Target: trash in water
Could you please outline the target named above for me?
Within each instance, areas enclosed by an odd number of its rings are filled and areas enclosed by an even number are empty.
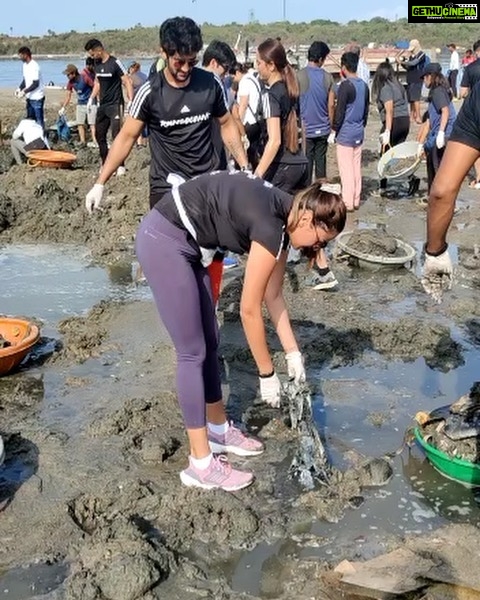
[[[311,393],[307,384],[296,384],[290,381],[284,388],[284,399],[287,403],[292,429],[297,430],[299,437],[299,443],[290,467],[290,471],[299,481],[303,487],[310,490],[314,489],[316,482],[327,486],[331,473],[326,453],[313,418],[311,398]]]

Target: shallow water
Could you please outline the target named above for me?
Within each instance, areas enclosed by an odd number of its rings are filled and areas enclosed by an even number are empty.
[[[364,490],[365,502],[356,510],[350,509],[338,523],[314,522],[310,530],[311,540],[305,544],[296,544],[290,540],[282,540],[273,545],[263,543],[240,557],[230,573],[230,580],[234,589],[262,597],[262,583],[275,557],[280,559],[285,553],[339,562],[343,559],[368,559],[385,552],[388,541],[408,534],[429,531],[449,522],[480,524],[480,499],[477,492],[445,478],[428,463],[418,447],[412,446],[393,459],[394,476],[387,486]],[[478,378],[479,351],[463,341],[465,364],[445,374],[429,368],[422,357],[412,362],[392,361],[372,352],[364,355],[360,364],[332,369],[310,370],[309,379],[316,382],[318,392],[314,400],[314,413],[332,463],[342,469],[348,468],[351,451],[368,456],[381,456],[402,446],[405,431],[412,423],[412,418],[418,410],[429,410],[453,401],[468,390],[472,381]]]
[[[86,312],[96,303],[105,298],[144,298],[148,292],[147,288],[135,288],[132,282],[132,265],[127,263],[105,269],[94,265],[87,250],[78,246],[30,244],[0,246],[0,270],[2,278],[0,288],[0,313],[8,315],[24,315],[34,317],[45,322],[47,327],[54,327],[59,320],[67,316],[78,315]]]

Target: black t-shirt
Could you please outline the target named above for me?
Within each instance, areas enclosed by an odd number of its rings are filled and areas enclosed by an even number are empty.
[[[156,74],[140,88],[132,104],[130,115],[148,124],[151,152],[150,181],[150,195],[161,195],[172,187],[165,181],[170,173],[175,173],[187,179],[218,169],[220,160],[212,141],[212,119],[223,117],[228,111],[222,86],[212,73],[199,68],[194,68],[188,86],[180,88],[173,87],[166,81],[163,71]]]
[[[471,90],[480,80],[480,59],[477,59],[466,67],[463,74],[460,86],[461,87],[469,88]]]
[[[440,113],[442,109],[449,106],[451,101],[449,94],[447,90],[444,86],[437,86],[433,88],[429,94],[429,100],[432,104],[436,110],[436,111]]]
[[[277,81],[271,86],[266,88],[262,95],[263,111],[264,120],[263,125],[266,131],[266,119],[277,116],[280,120],[281,136],[281,145],[272,163],[277,163],[294,164],[307,162],[305,156],[301,150],[300,145],[298,152],[294,154],[289,151],[286,147],[285,130],[290,112],[293,108],[295,112],[299,126],[300,126],[300,116],[299,101],[293,102],[288,93],[286,85],[283,81]],[[265,139],[269,138],[265,130]]]
[[[461,143],[480,151],[480,81],[473,88],[467,97],[464,101],[455,121],[452,132],[448,140]]]
[[[219,171],[202,175],[184,183],[178,188],[185,211],[197,235],[198,244],[202,247],[210,249],[220,248],[240,254],[249,252],[252,241],[256,241],[267,249],[275,257],[279,257],[280,251],[287,248],[289,240],[285,230],[288,216],[293,202],[293,197],[261,179],[249,174],[237,171],[232,173]],[[180,218],[172,196],[169,192],[159,200],[154,208],[179,228],[186,229]]]
[[[99,99],[100,105],[114,105],[123,104],[122,77],[128,73],[121,62],[113,56],[111,56],[103,63],[95,64],[95,73],[100,86]]]

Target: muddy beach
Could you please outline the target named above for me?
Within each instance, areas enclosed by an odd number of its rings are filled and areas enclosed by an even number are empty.
[[[11,166],[8,145],[0,146],[0,267],[4,273],[3,253],[15,259],[28,246],[56,248],[59,262],[68,244],[88,253],[85,269],[78,274],[78,294],[82,295],[82,277],[89,278],[100,293],[89,296],[83,309],[66,301],[52,314],[27,300],[26,292],[14,302],[0,285],[0,312],[28,316],[42,325],[41,350],[18,373],[0,379],[0,429],[6,443],[7,461],[0,475],[0,590],[8,599],[128,600],[261,599],[297,600],[377,596],[370,590],[342,582],[334,568],[343,560],[362,562],[399,550],[435,560],[428,579],[419,567],[411,578],[422,582],[397,596],[413,598],[455,598],[468,584],[480,595],[476,581],[466,582],[460,565],[469,548],[460,545],[449,554],[435,548],[439,538],[473,539],[480,521],[477,493],[445,479],[426,462],[419,449],[404,443],[404,434],[416,412],[447,404],[466,392],[478,375],[480,338],[478,241],[480,228],[480,193],[463,185],[449,237],[456,268],[454,287],[438,305],[424,294],[419,278],[426,210],[406,194],[407,182],[395,182],[386,198],[373,197],[377,182],[375,154],[380,124],[372,106],[363,160],[364,190],[360,211],[350,216],[346,230],[369,229],[403,239],[419,250],[413,267],[366,271],[332,255],[332,268],[340,284],[335,292],[316,292],[301,285],[308,273],[302,264],[289,268],[285,292],[291,316],[306,358],[308,378],[313,391],[313,413],[333,468],[329,485],[306,491],[290,475],[289,469],[298,439],[285,410],[268,409],[258,401],[256,372],[239,323],[241,270],[228,273],[220,302],[221,350],[228,413],[266,441],[266,454],[248,461],[256,474],[256,484],[239,494],[203,493],[181,487],[178,475],[187,457],[186,440],[174,392],[175,363],[170,341],[158,319],[147,289],[133,290],[133,242],[137,225],[147,209],[149,150],[134,150],[128,160],[126,177],[113,179],[106,187],[105,211],[87,215],[83,199],[98,174],[99,163],[96,149],[78,149],[76,167],[67,171]],[[23,104],[2,90],[0,97],[2,132],[9,132],[23,113]],[[90,273],[97,267],[126,281],[121,297],[113,297]],[[64,91],[47,90],[47,121],[53,123]],[[385,484],[370,459],[388,456],[392,479]],[[268,330],[279,373],[285,377],[285,364],[272,328]],[[334,152],[329,152],[329,176],[337,175]],[[424,164],[417,173],[426,189]]]

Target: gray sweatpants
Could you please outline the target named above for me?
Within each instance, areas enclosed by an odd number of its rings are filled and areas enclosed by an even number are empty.
[[[17,164],[21,165],[23,163],[22,156],[27,156],[25,149],[25,142],[20,139],[12,139],[10,142],[12,154]]]

